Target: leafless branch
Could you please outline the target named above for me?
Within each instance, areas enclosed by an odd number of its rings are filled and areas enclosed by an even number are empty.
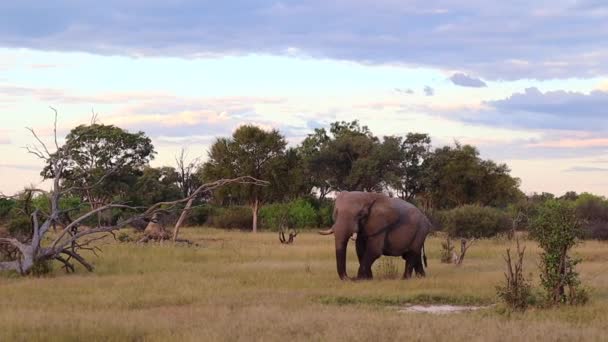
[[[54,113],[54,142],[57,150],[59,150],[59,146],[57,138],[57,126],[58,116],[58,112],[54,107],[50,106],[50,108]]]

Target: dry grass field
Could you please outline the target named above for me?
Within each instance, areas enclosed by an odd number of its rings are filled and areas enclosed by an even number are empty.
[[[533,309],[524,313],[506,314],[495,306],[475,312],[441,315],[397,312],[400,306],[417,303],[476,304],[487,305],[495,303],[495,286],[502,281],[504,265],[502,255],[511,242],[500,240],[482,241],[472,247],[461,267],[439,264],[440,238],[430,238],[427,243],[429,266],[427,279],[399,280],[404,266],[402,260],[395,258],[382,259],[375,264],[375,281],[341,282],[336,275],[332,237],[319,236],[313,232],[300,234],[293,245],[280,245],[275,233],[248,233],[207,229],[185,229],[184,236],[198,243],[199,247],[164,245],[139,245],[109,241],[99,258],[92,258],[97,270],[93,273],[79,272],[67,275],[57,268],[48,278],[21,278],[5,274],[0,275],[0,341],[340,341],[536,341],[607,341],[608,334],[608,243],[586,242],[576,247],[575,254],[584,259],[579,268],[584,284],[591,288],[591,301],[587,306],[552,309]],[[537,280],[537,249],[532,242],[526,241],[526,270]],[[354,276],[357,263],[351,241],[348,263],[349,274]]]

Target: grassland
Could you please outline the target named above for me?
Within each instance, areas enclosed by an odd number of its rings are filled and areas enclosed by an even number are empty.
[[[529,310],[523,314],[504,314],[496,307],[474,312],[439,316],[419,313],[399,313],[395,308],[409,303],[495,304],[495,286],[502,281],[504,264],[501,256],[510,243],[503,240],[482,241],[472,247],[461,267],[439,264],[439,238],[432,238],[426,243],[429,260],[428,278],[408,281],[399,280],[404,266],[401,259],[381,260],[375,266],[376,280],[361,282],[341,282],[336,275],[332,238],[301,232],[294,245],[280,245],[274,232],[256,234],[205,229],[185,229],[183,235],[201,245],[197,247],[162,245],[140,245],[112,242],[105,246],[99,258],[92,258],[97,269],[93,274],[80,270],[75,274],[66,275],[59,268],[46,278],[22,278],[0,274],[0,341],[94,341],[98,340],[127,341],[394,341],[500,341],[545,340],[549,341],[606,340],[608,333],[608,244],[589,241],[576,247],[575,254],[584,259],[579,268],[584,283],[592,289],[590,302],[587,306]],[[527,271],[537,278],[537,247],[527,240]],[[353,276],[357,265],[351,242],[348,269]]]

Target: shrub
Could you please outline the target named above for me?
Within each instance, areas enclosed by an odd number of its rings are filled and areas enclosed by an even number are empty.
[[[596,221],[608,221],[608,201],[601,197],[586,193],[580,195],[574,203],[576,213],[578,217],[585,220]]]
[[[282,228],[304,228],[317,227],[319,223],[319,216],[313,205],[307,200],[302,198],[288,203],[276,203],[266,205],[260,209],[260,219],[263,227],[271,230],[276,231]]]
[[[24,215],[19,215],[14,217],[9,221],[7,226],[7,230],[10,236],[14,237],[20,240],[26,240],[32,236],[33,230],[32,223],[30,218]]]
[[[584,304],[588,298],[586,291],[582,289],[578,274],[575,270],[575,266],[581,261],[568,255],[569,250],[576,244],[578,238],[582,236],[581,224],[577,217],[575,207],[570,203],[565,201],[551,200],[541,205],[537,216],[532,219],[530,227],[530,234],[539,244],[543,251],[541,255],[541,283],[546,293],[546,298],[549,304],[567,303],[572,304]],[[567,286],[569,291],[564,291]]]
[[[318,222],[320,227],[329,227],[333,225],[333,214],[334,206],[333,202],[329,201],[324,201],[326,202],[321,203],[318,210]]]
[[[585,223],[583,228],[584,232],[584,238],[589,239],[604,240],[608,240],[608,221],[596,220],[598,221],[590,221]]]
[[[446,240],[441,242],[441,244],[440,259],[441,263],[453,263],[454,246],[451,242],[451,240],[448,235],[447,237],[446,235]]]
[[[273,231],[277,231],[283,227],[287,227],[289,224],[289,205],[284,203],[274,203],[262,207],[259,214],[262,227]]]
[[[516,259],[512,260],[510,249],[506,250],[505,262],[507,263],[507,271],[505,274],[505,284],[497,287],[497,295],[506,305],[511,310],[523,311],[534,301],[529,280],[525,278],[523,270],[523,264],[525,248],[521,248],[518,239],[517,241],[517,248]]]
[[[312,204],[304,199],[297,199],[289,204],[288,214],[290,223],[292,226],[292,228],[303,228],[318,227],[318,216]]]
[[[495,208],[472,205],[467,205],[446,211],[438,216],[444,229],[450,237],[475,238],[491,237],[498,234],[506,232],[512,228],[512,222],[507,214]]]
[[[213,212],[209,219],[208,224],[217,228],[240,229],[251,229],[253,220],[251,210],[249,207],[239,206],[232,206],[234,207],[219,208]]]
[[[8,218],[9,214],[15,205],[16,203],[14,200],[10,199],[0,198],[0,222],[4,221]]]
[[[201,226],[207,223],[211,215],[213,214],[214,208],[210,206],[205,204],[206,205],[201,205],[192,207],[188,215],[187,221],[187,225],[192,226]]]
[[[586,193],[580,195],[574,203],[576,214],[578,218],[581,222],[584,234],[584,238],[591,239],[608,240],[608,202],[604,198]]]

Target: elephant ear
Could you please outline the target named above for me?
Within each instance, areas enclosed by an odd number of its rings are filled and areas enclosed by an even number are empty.
[[[395,223],[399,220],[399,213],[397,209],[393,207],[390,198],[386,197],[374,199],[369,207],[369,212],[363,226],[367,235],[372,235],[379,232]]]

